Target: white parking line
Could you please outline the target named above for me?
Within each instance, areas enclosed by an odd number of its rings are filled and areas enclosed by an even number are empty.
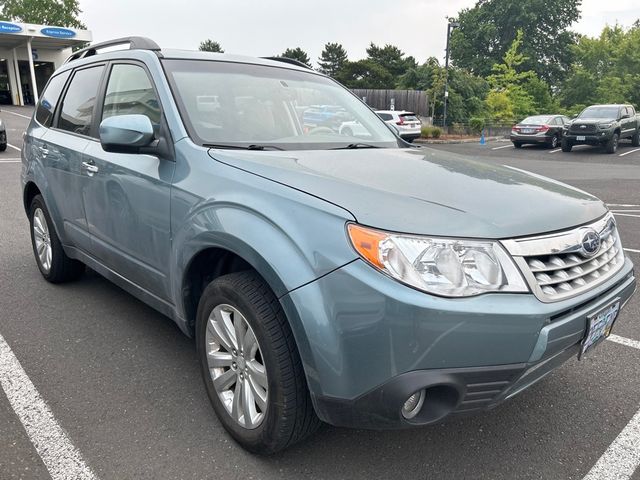
[[[0,160],[0,163],[20,163],[21,161],[21,159],[17,158],[10,158],[6,159]]]
[[[608,204],[608,206],[613,207],[625,207],[623,208],[632,207],[640,207],[640,205],[630,204]]]
[[[558,152],[562,150],[561,148],[557,148],[557,149],[552,150],[547,153],[551,153],[550,154]]]
[[[42,460],[53,480],[96,480],[96,476],[84,461],[80,453],[71,442],[64,431],[57,423],[51,411],[34,386],[4,338],[0,334],[0,385],[4,391],[12,407],[25,429],[28,436]]]
[[[513,145],[504,145],[506,146],[494,147],[493,146],[492,150],[497,150],[507,148],[514,148]]]
[[[640,464],[640,411],[638,411],[631,420],[583,479],[584,480],[629,480],[633,475]],[[638,349],[640,349],[640,342],[615,335],[609,335],[608,340]]]
[[[8,144],[7,142],[7,146],[18,151],[22,151],[20,150],[22,149],[11,144]]]
[[[640,412],[639,410],[606,451],[584,478],[583,480],[629,480],[640,463]]]
[[[628,248],[623,248],[623,250],[634,253],[640,253],[640,250]]]
[[[617,343],[634,348],[639,349],[640,349],[640,341],[634,340],[616,335],[612,334],[607,338],[607,339],[613,342]]]
[[[640,213],[640,210],[634,209],[630,209],[620,210],[614,209],[616,210],[611,210],[612,213]]]
[[[631,150],[626,152],[619,155],[621,157],[623,157],[632,153],[640,151],[640,148],[636,148],[638,149]]]
[[[614,213],[614,216],[620,216],[633,217],[640,218],[640,215],[633,214],[621,213]]]
[[[22,114],[17,113],[6,110],[4,110],[1,112],[7,113],[21,117],[28,119],[31,119],[31,116],[27,116]]]

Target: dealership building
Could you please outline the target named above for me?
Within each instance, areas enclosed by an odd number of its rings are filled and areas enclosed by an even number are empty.
[[[72,52],[72,48],[92,41],[91,31],[52,26],[16,23],[0,21],[0,104],[11,105],[32,105],[37,102],[38,96],[55,70],[62,65]]]

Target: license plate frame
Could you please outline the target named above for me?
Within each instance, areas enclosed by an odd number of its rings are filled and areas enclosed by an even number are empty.
[[[522,133],[525,134],[530,134],[534,133],[534,129],[528,128],[524,128],[523,130],[522,128]]]
[[[580,345],[580,351],[578,357],[580,359],[607,338],[608,338],[618,317],[621,307],[621,302],[620,298],[616,298],[605,307],[593,314],[587,316],[586,321],[587,330],[584,337]]]
[[[576,137],[576,140],[579,141],[584,141],[586,140],[586,136],[580,135]]]

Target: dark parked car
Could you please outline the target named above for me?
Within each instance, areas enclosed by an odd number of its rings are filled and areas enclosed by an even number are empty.
[[[538,115],[528,117],[513,127],[511,132],[510,139],[516,148],[520,148],[524,144],[545,144],[552,148],[556,148],[561,142],[565,125],[570,124],[570,119],[562,115]]]
[[[640,121],[634,107],[630,105],[593,105],[582,111],[568,126],[562,144],[562,150],[569,153],[574,145],[584,144],[596,146],[604,146],[606,152],[611,154],[616,153],[620,139],[629,138],[634,147],[640,146]]]

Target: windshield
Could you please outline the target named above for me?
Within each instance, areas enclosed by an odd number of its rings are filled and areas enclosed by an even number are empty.
[[[520,124],[537,125],[544,125],[550,123],[553,117],[545,116],[532,116],[524,119]]]
[[[317,74],[277,67],[214,61],[164,60],[164,65],[182,116],[192,139],[202,145],[249,147],[262,147],[287,150],[344,148],[362,144],[378,147],[398,148],[398,140],[388,127],[364,104],[346,89],[330,79]]]
[[[592,118],[615,119],[618,117],[618,107],[599,107],[595,106],[586,108],[579,116],[579,118]]]

